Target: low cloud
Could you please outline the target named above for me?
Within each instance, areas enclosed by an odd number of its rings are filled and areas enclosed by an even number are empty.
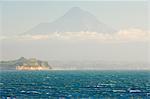
[[[45,40],[91,40],[101,42],[119,42],[117,41],[123,42],[140,41],[148,41],[150,38],[149,32],[141,30],[142,29],[129,29],[127,30],[121,30],[116,33],[105,33],[89,32],[82,32],[84,31],[78,32],[73,32],[57,33],[50,33],[46,35],[28,35],[12,36],[10,37],[6,36],[2,36],[1,35],[0,40],[38,40],[36,41]]]

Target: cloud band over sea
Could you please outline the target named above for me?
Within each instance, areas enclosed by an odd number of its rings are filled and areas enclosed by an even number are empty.
[[[150,32],[148,31],[144,31],[140,29],[129,29],[127,30],[121,30],[115,33],[105,33],[89,32],[83,32],[85,31],[77,32],[68,32],[60,33],[54,32],[56,33],[51,33],[40,35],[42,34],[38,35],[29,35],[31,34],[23,35],[7,36],[2,35],[0,38],[0,40],[17,40],[30,41],[34,40],[33,41],[52,40],[67,40],[84,41],[89,40],[93,41],[102,42],[124,42],[141,41],[148,41],[150,38],[150,34],[149,36]]]

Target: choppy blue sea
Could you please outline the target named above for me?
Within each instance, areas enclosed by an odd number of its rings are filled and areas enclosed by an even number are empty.
[[[88,99],[140,99],[150,99],[150,71],[1,71],[0,74],[0,99]]]

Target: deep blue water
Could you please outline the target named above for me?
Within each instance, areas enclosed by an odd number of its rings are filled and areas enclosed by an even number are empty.
[[[136,99],[150,99],[150,72],[148,71],[1,71],[0,74],[0,99],[12,98],[17,99],[71,99],[78,99],[82,98],[87,99],[87,98],[92,99]]]

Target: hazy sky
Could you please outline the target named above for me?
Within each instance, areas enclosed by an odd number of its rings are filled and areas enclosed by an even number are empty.
[[[149,42],[147,40],[148,35],[144,32],[148,30],[148,1],[143,0],[123,1],[120,0],[116,1],[84,1],[85,2],[77,1],[79,2],[71,1],[72,2],[66,1],[61,1],[53,2],[55,1],[47,2],[41,2],[43,1],[35,2],[21,2],[8,0],[7,2],[1,2],[0,6],[1,16],[0,18],[2,22],[0,22],[2,26],[1,44],[1,55],[0,59],[12,59],[17,58],[21,56],[30,57],[36,57],[41,59],[50,60],[100,60],[131,61],[148,61],[149,57],[149,50],[148,46]],[[72,7],[78,7],[91,13],[96,16],[99,20],[120,31],[113,35],[103,35],[96,33],[83,33],[69,34],[69,40],[64,38],[68,37],[68,34],[54,35],[29,36],[21,37],[17,35],[22,33],[39,24],[45,22],[51,22],[62,16],[64,14]],[[49,38],[53,37],[53,39]],[[84,40],[81,39],[84,38]]]
[[[2,2],[2,26],[3,32],[1,32],[5,35],[16,34],[22,33],[28,30],[38,24],[44,22],[51,22],[55,20],[61,16],[73,7],[79,7],[84,10],[88,11],[94,15],[101,21],[107,24],[116,29],[136,28],[147,29],[148,23],[148,5],[147,1],[119,1],[121,2],[115,1],[93,1],[95,2],[91,1],[84,2],[86,1],[81,2],[81,1],[76,2],[72,1],[71,2],[67,1],[56,2],[50,1],[52,2],[41,2],[43,1],[35,2],[22,2],[14,1],[12,2],[8,1],[6,2]]]

